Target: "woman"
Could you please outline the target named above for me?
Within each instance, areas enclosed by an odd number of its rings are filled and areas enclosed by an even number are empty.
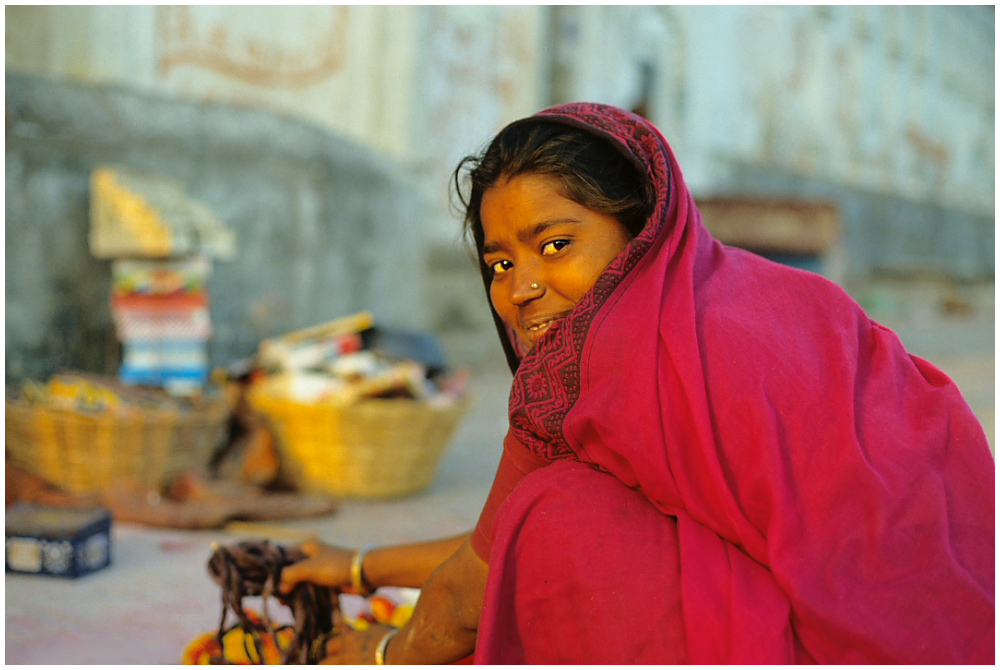
[[[386,583],[423,587],[412,621],[394,636],[387,627],[340,635],[328,644],[329,662],[437,663],[458,661],[472,653],[483,663],[768,663],[813,662],[992,663],[994,652],[994,470],[984,433],[951,380],[927,362],[906,353],[894,333],[869,320],[850,298],[826,279],[720,245],[707,234],[666,141],[650,123],[616,108],[588,103],[553,107],[503,129],[481,158],[471,161],[467,218],[504,348],[513,371],[509,430],[495,484],[474,533],[436,542],[355,553],[333,547],[307,546],[314,557],[284,570],[283,590],[304,579],[356,591]]]

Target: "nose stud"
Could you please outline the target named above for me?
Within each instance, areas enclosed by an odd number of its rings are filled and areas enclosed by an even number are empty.
[[[537,283],[532,283],[531,282],[530,287],[532,290],[536,290],[539,288],[539,284]]]

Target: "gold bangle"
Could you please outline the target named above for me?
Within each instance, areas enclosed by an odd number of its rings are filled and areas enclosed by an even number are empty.
[[[379,643],[375,652],[375,665],[385,665],[385,654],[389,642],[398,631],[400,629],[393,629],[386,634]]]
[[[356,592],[361,595],[368,595],[369,591],[364,583],[363,572],[363,561],[365,556],[372,547],[372,545],[366,545],[355,553],[352,559],[350,567],[350,573],[352,585]]]

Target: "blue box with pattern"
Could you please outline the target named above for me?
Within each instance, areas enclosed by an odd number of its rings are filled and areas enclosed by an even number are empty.
[[[76,578],[107,567],[111,561],[111,514],[105,509],[68,509],[25,504],[16,504],[5,511],[5,572]]]

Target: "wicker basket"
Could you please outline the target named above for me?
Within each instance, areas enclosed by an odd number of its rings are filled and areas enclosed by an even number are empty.
[[[265,384],[252,387],[248,396],[251,407],[268,419],[277,437],[283,474],[291,484],[306,492],[332,494],[343,497],[376,498],[395,497],[417,492],[429,486],[454,430],[468,403],[466,397],[444,406],[408,399],[367,399],[351,405],[309,404],[294,401],[267,389]]]
[[[130,412],[107,411],[91,413],[31,402],[8,396],[6,400],[6,450],[9,457],[26,469],[69,492],[80,494],[95,493],[114,481],[127,480],[154,488],[160,488],[186,469],[207,465],[224,435],[229,414],[227,403],[220,401],[184,411],[152,409],[134,410]]]

